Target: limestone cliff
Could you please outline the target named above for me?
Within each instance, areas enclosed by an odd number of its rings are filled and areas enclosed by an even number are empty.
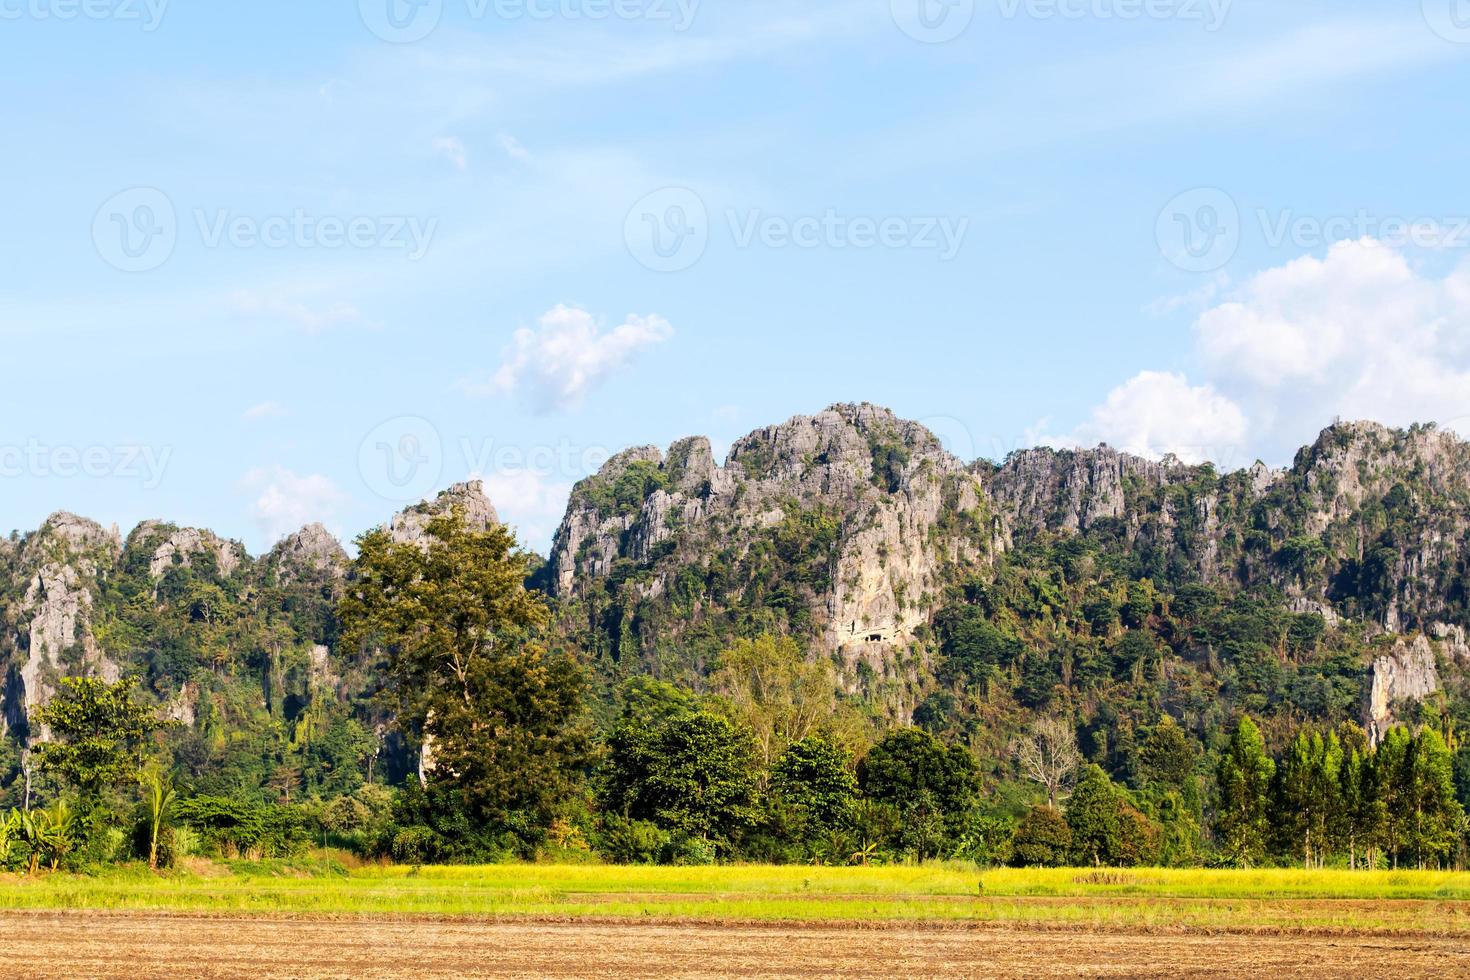
[[[1042,541],[1080,536],[1127,560],[1139,576],[1176,585],[1196,580],[1226,591],[1278,590],[1293,613],[1319,615],[1327,625],[1374,634],[1463,628],[1469,607],[1466,540],[1470,535],[1470,447],[1431,426],[1396,431],[1371,423],[1335,423],[1283,471],[1262,465],[1222,474],[1212,466],[1144,459],[1110,449],[1020,451],[998,464],[956,460],[924,428],[871,405],[839,405],[738,439],[722,464],[702,437],[624,451],[575,489],[549,559],[547,587],[559,599],[569,637],[603,663],[697,676],[729,637],[768,628],[797,634],[843,666],[849,687],[874,692],[873,677],[903,688],[932,652],[928,626],[945,586],[987,568],[995,556]],[[1365,662],[1362,682],[1366,693],[1373,671]]]
[[[0,595],[7,595],[0,631],[9,634],[5,647],[9,653],[4,692],[4,727],[25,730],[31,710],[48,700],[59,677],[75,674],[94,674],[116,680],[120,669],[100,649],[93,633],[93,610],[100,585],[118,558],[122,545],[117,531],[62,511],[49,517],[39,530],[25,538],[15,549],[8,588],[0,587]]]
[[[549,581],[580,638],[613,661],[698,670],[730,635],[762,627],[794,632],[836,658],[850,684],[864,677],[900,680],[944,588],[964,568],[981,565],[990,553],[993,533],[978,478],[921,426],[867,404],[833,406],[824,412],[755,431],[734,443],[723,465],[715,461],[708,440],[693,437],[673,444],[666,454],[648,446],[621,453],[574,490],[550,557]]]
[[[482,529],[499,522],[498,515],[484,492],[482,481],[478,480],[455,485],[437,495],[434,500],[424,502],[405,509],[393,517],[387,526],[390,535],[397,543],[417,543],[422,541],[429,523],[433,518],[446,514],[456,507],[460,507],[470,528]]]

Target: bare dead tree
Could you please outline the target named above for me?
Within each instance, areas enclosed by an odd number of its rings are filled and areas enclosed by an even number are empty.
[[[1026,734],[1017,740],[1014,750],[1016,759],[1024,777],[1046,787],[1049,805],[1055,806],[1061,792],[1068,785],[1082,762],[1073,726],[1060,717],[1044,717],[1036,720]]]

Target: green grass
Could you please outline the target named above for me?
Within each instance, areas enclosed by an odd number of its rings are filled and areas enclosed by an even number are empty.
[[[824,922],[1023,922],[1064,926],[1292,930],[1313,929],[1470,934],[1470,874],[1409,871],[1194,870],[978,869],[949,864],[876,868],[734,866],[689,868],[529,865],[462,867],[368,867],[344,873],[308,875],[286,864],[255,868],[196,865],[196,870],[156,875],[136,866],[93,875],[0,876],[0,908],[170,911],[216,915],[354,916],[501,918],[606,918]]]

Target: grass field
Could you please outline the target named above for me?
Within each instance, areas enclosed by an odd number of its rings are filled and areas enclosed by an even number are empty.
[[[954,865],[853,868],[736,866],[679,868],[529,865],[462,867],[365,867],[342,874],[307,875],[278,866],[272,874],[197,863],[189,869],[156,876],[139,867],[90,876],[60,874],[33,878],[0,876],[0,910],[99,910],[193,913],[217,916],[342,917],[533,920],[843,923],[1004,923],[1081,928],[1131,928],[1230,931],[1314,931],[1455,936],[1470,934],[1470,874],[1406,871],[983,869]]]

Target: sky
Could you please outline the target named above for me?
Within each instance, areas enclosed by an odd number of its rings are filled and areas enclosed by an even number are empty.
[[[0,527],[27,531],[61,508],[127,529],[147,517],[212,528],[257,552],[311,520],[348,539],[450,482],[482,477],[498,510],[531,548],[546,551],[572,485],[620,449],[704,433],[720,452],[743,433],[842,401],[871,401],[928,424],[960,457],[1000,459],[1022,446],[1097,444],[1223,466],[1283,465],[1335,417],[1436,423],[1470,433],[1470,10],[1468,0],[737,0],[252,0],[0,0],[0,196]]]

